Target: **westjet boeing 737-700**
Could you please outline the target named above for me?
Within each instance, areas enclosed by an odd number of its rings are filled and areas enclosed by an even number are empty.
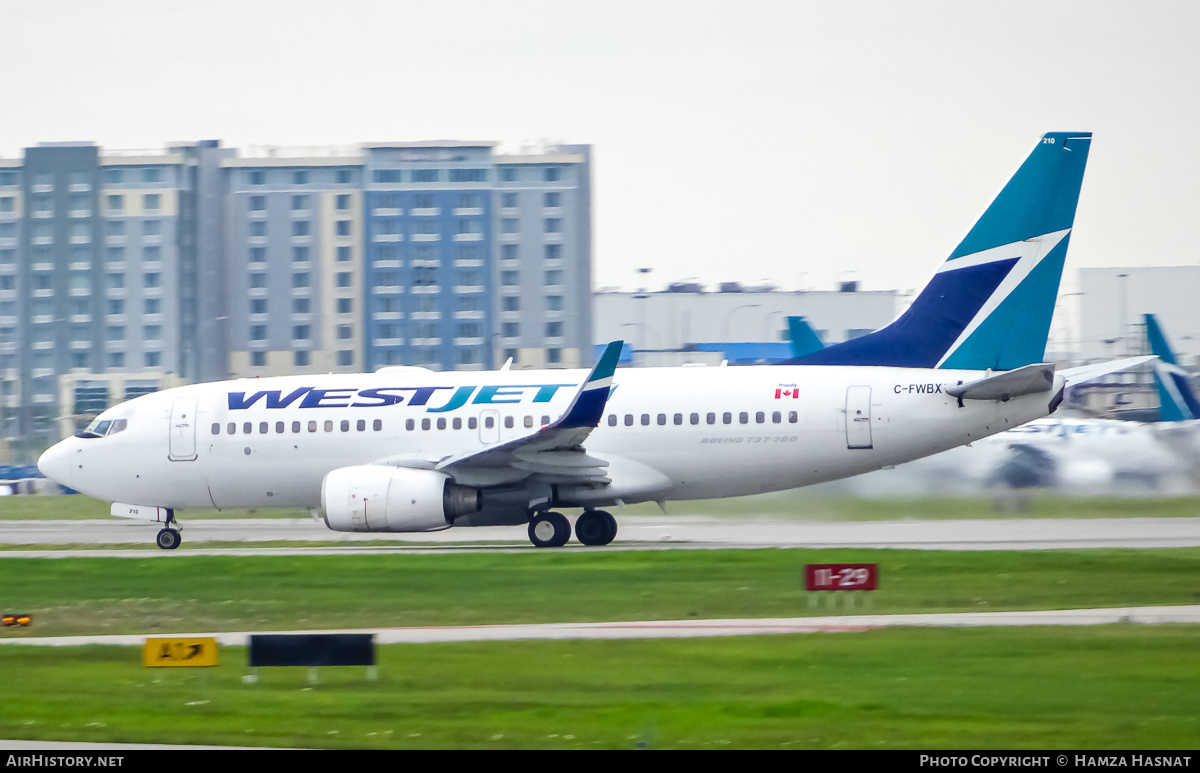
[[[1059,373],[1042,361],[1089,149],[1090,133],[1047,133],[909,308],[888,327],[776,366],[616,369],[621,342],[610,343],[592,370],[436,372],[416,367],[386,367],[372,374],[275,377],[190,385],[146,395],[106,410],[84,430],[45,451],[38,465],[48,477],[91,496],[113,501],[113,514],[162,522],[158,546],[175,549],[180,542],[176,509],[302,506],[319,512],[329,528],[340,531],[411,532],[462,526],[527,524],[529,539],[537,546],[563,546],[573,529],[559,509],[582,508],[573,532],[584,545],[607,545],[617,534],[616,520],[604,508],[625,503],[728,497],[787,489],[863,473],[943,451],[1050,414],[1061,401],[1064,387],[1084,369]]]

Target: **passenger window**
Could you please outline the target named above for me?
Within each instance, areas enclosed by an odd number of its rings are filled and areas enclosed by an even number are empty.
[[[232,435],[236,433],[236,423],[229,423],[227,426],[227,434]]]
[[[252,434],[252,422],[245,422],[243,425],[243,434]]]
[[[415,421],[412,419],[406,419],[405,426],[406,430],[411,431],[415,430]]]
[[[698,425],[700,422],[700,417],[698,413],[692,413],[690,416],[690,423],[693,425]]]
[[[443,417],[439,417],[436,422],[437,429],[442,430],[446,429],[447,425],[446,419]]]
[[[550,417],[547,415],[543,415],[541,418],[541,426],[545,426],[549,425],[550,421]]]
[[[421,426],[422,430],[429,430],[431,427],[431,423],[430,419],[426,418],[421,420]]]
[[[505,428],[513,428],[514,424],[514,417],[510,416],[506,416],[504,419],[504,424]]]
[[[366,424],[365,420],[359,419],[356,424],[356,430],[361,432],[366,430]]]
[[[712,425],[716,423],[716,414],[711,412],[706,414],[706,424]]]
[[[607,421],[609,426],[617,426],[618,422],[617,415],[613,414],[609,414]]]
[[[326,420],[324,423],[324,432],[332,432],[333,430],[334,424],[332,420]]]
[[[259,429],[260,434],[269,434],[269,423],[264,421],[265,422],[260,422]]]
[[[212,426],[212,435],[216,435],[220,434],[220,424],[215,422]]]
[[[478,420],[474,417],[470,417],[468,420],[468,428],[473,430],[478,428]]]
[[[678,413],[674,415],[674,425],[682,425],[683,421],[683,415]]]
[[[524,417],[524,426],[527,428],[531,428],[533,425],[533,417],[528,415]]]
[[[276,422],[276,426],[275,430],[277,434],[281,434],[285,432],[285,422],[281,421]]]
[[[772,412],[772,422],[776,424],[781,423],[782,419],[782,414],[778,411]]]
[[[798,419],[798,413],[795,411],[790,411],[788,415],[788,419],[789,423],[797,423]]]
[[[650,422],[650,418],[649,414],[641,414],[641,424],[644,426],[649,426]]]
[[[340,430],[343,432],[348,432],[350,429],[350,424],[349,420],[342,420],[340,423]]]
[[[760,411],[755,414],[756,423],[760,423],[760,424],[765,422],[765,413]]]
[[[491,429],[495,427],[495,418],[492,416],[487,416],[484,423],[486,429]]]
[[[634,422],[634,416],[631,414],[626,414],[624,422],[626,426],[633,426]]]
[[[739,422],[742,424],[747,424],[749,420],[748,412],[739,412]]]
[[[308,421],[308,432],[313,433],[317,432],[317,423],[314,419],[314,421]]]
[[[665,414],[661,413],[657,415],[657,424],[660,426],[665,426],[667,422],[667,418]]]
[[[294,433],[301,433],[301,423],[298,421],[293,421],[291,427],[291,431]]]
[[[381,431],[382,427],[382,422],[379,418],[373,421],[373,431]]]
[[[727,425],[732,423],[732,413],[728,412],[724,412],[722,418],[723,423]]]
[[[458,430],[462,428],[462,419],[457,417],[452,420],[452,429]]]

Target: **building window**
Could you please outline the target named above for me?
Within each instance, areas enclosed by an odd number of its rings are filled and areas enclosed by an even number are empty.
[[[335,196],[335,205],[337,210],[341,211],[345,211],[350,209],[351,198],[350,194],[339,194]]]
[[[293,195],[291,199],[291,209],[294,211],[303,211],[309,209],[309,196],[305,194]]]
[[[249,197],[249,210],[254,211],[266,211],[266,197],[263,195],[254,195]]]
[[[341,184],[349,184],[352,180],[351,170],[346,169],[339,169],[336,173],[336,183]]]
[[[309,337],[309,325],[295,325],[293,328],[293,334],[292,336],[293,340],[307,340]]]
[[[352,286],[352,272],[338,272],[336,276],[337,287],[347,288]]]
[[[305,350],[300,350],[293,352],[294,365],[298,367],[308,366],[310,362],[310,353]]]
[[[292,180],[293,184],[302,185],[307,184],[309,180],[308,170],[295,170],[292,174]]]
[[[544,206],[548,208],[561,207],[561,192],[547,192],[544,196]]]
[[[293,288],[305,288],[309,287],[309,272],[298,272],[293,274],[292,283]]]
[[[545,273],[545,284],[551,286],[562,285],[562,270],[547,270]]]
[[[413,182],[437,182],[440,178],[439,169],[417,169],[413,171]]]
[[[346,298],[339,298],[336,302],[336,313],[341,314],[348,314],[353,312],[353,303],[352,299]]]
[[[353,351],[345,350],[339,350],[337,354],[337,362],[339,367],[348,367],[353,365]]]
[[[161,206],[161,194],[144,194],[144,209],[147,211],[158,211]]]
[[[298,245],[293,247],[293,262],[301,263],[306,262],[310,259],[310,253],[308,245]]]
[[[551,166],[544,169],[544,181],[551,182],[559,181],[561,176],[561,167]]]
[[[562,337],[562,329],[563,323],[555,321],[546,323],[546,337]]]
[[[255,351],[251,353],[251,366],[256,367],[264,367],[266,364],[266,353],[263,351]]]
[[[562,229],[562,222],[560,218],[546,218],[544,221],[545,233],[561,233]]]

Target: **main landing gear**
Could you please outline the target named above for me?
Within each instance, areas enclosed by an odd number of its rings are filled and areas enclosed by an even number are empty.
[[[537,547],[561,547],[570,539],[572,530],[571,525],[567,518],[560,513],[551,511],[535,513],[531,518],[528,529],[530,541]],[[617,521],[608,511],[588,510],[578,517],[575,524],[575,533],[581,544],[593,546],[608,545],[617,535]]]
[[[172,523],[177,523],[174,518],[174,513],[173,509],[168,509],[164,528],[159,531],[156,538],[156,543],[159,548],[166,550],[173,550],[177,548],[181,542],[181,534],[179,530],[171,527]]]

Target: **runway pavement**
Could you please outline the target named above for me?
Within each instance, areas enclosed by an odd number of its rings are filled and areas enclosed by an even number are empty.
[[[884,548],[946,550],[1018,550],[1100,548],[1155,548],[1200,546],[1200,518],[1017,519],[850,522],[789,520],[751,516],[724,519],[694,516],[618,516],[620,531],[614,543],[603,548],[587,548],[573,541],[561,550],[764,548]],[[183,522],[183,545],[176,551],[92,547],[81,550],[19,550],[20,545],[152,546],[158,525],[117,519],[0,521],[1,556],[58,558],[63,555],[110,555],[299,554],[442,552],[454,550],[537,550],[528,543],[524,526],[460,528],[414,534],[370,534],[333,532],[314,519],[188,519]],[[326,546],[263,547],[254,542],[329,542]],[[210,542],[245,543],[242,547],[203,547]]]

